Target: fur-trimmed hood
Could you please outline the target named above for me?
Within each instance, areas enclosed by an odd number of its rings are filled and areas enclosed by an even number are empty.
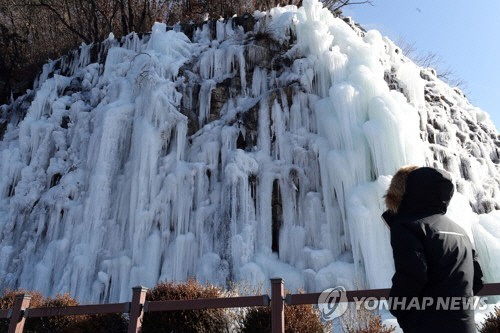
[[[443,170],[427,167],[405,166],[394,175],[384,200],[390,214],[402,214],[406,215],[411,214],[445,214],[449,203],[454,193],[454,187],[449,173]]]
[[[408,165],[410,166],[405,166],[399,169],[392,179],[389,187],[385,196],[385,203],[389,211],[395,215],[398,211],[400,206],[406,189],[406,182],[407,178],[410,173],[419,167],[414,165]]]

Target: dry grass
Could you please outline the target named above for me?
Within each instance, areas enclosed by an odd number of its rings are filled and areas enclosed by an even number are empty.
[[[369,311],[362,306],[358,310],[354,309],[354,303],[348,309],[348,311],[341,317],[342,321],[342,325],[346,333],[391,333],[395,331],[395,327],[391,326],[388,327],[382,324],[381,317],[377,315],[375,315],[370,311]]]
[[[88,332],[99,333],[119,333],[126,332],[127,326],[127,322],[122,314],[108,314],[104,315],[59,316],[35,318],[28,318],[25,325],[23,333],[84,333]],[[16,295],[23,293],[31,295],[30,308],[49,307],[63,307],[79,305],[78,301],[73,298],[68,294],[59,294],[54,298],[44,298],[40,292],[26,291],[21,289],[13,291],[7,290],[0,299],[0,309],[7,309],[13,307]],[[9,320],[0,320],[0,333],[8,332]]]
[[[323,322],[319,310],[312,305],[308,304],[306,305],[299,305],[289,306],[285,305],[284,311],[285,321],[285,333],[320,333],[331,332],[331,322]],[[241,319],[240,332],[245,333],[262,333],[271,332],[271,311],[269,307],[254,307],[248,309],[245,314]]]
[[[483,323],[479,328],[478,326],[478,331],[481,333],[499,333],[500,331],[500,307],[495,306],[494,310],[490,313],[488,314]]]
[[[190,333],[228,332],[230,325],[229,317],[226,309],[208,309],[204,310],[176,311],[145,313],[143,324],[142,333],[154,332],[155,333],[173,333],[177,332]],[[221,288],[210,285],[202,285],[193,280],[189,280],[188,282],[182,283],[167,282],[161,283],[147,293],[146,300],[151,301],[174,300],[181,300],[205,298],[217,298],[222,296],[223,292]]]

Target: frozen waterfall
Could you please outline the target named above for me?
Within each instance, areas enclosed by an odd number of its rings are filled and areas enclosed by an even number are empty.
[[[72,54],[46,64],[32,91],[0,109],[0,287],[35,289],[45,293],[68,292],[82,301],[128,301],[132,285],[152,286],[160,280],[185,280],[189,277],[222,285],[234,280],[267,285],[269,277],[283,276],[289,289],[317,291],[334,286],[376,288],[389,287],[393,269],[388,229],[381,220],[383,196],[392,175],[403,164],[433,165],[452,172],[457,189],[448,214],[468,230],[476,245],[489,281],[500,282],[500,265],[494,255],[500,251],[500,138],[486,113],[468,103],[463,94],[440,81],[432,69],[422,69],[406,58],[395,44],[375,31],[365,32],[332,15],[316,0],[304,0],[304,7],[287,6],[241,18],[205,22],[188,35],[157,22],[148,36],[130,35],[118,40],[111,36],[100,45],[83,46]]]

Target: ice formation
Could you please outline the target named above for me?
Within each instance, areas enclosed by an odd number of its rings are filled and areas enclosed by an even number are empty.
[[[151,287],[160,280],[185,280],[190,277],[223,285],[233,280],[267,284],[270,277],[282,276],[288,288],[318,291],[340,284],[348,289],[389,287],[393,268],[388,231],[380,217],[384,208],[383,196],[393,173],[404,164],[432,165],[452,172],[458,192],[451,203],[449,214],[468,230],[476,245],[489,281],[500,282],[500,265],[495,255],[500,249],[499,137],[487,114],[468,103],[463,94],[439,81],[433,70],[420,68],[404,56],[396,45],[376,31],[365,32],[332,15],[317,0],[304,0],[302,7],[289,6],[226,20],[210,21],[185,32],[156,23],[149,36],[131,34],[120,41],[111,36],[101,44],[84,46],[72,54],[46,64],[32,91],[0,109],[0,287],[35,289],[49,295],[67,291],[82,301],[104,302],[129,300],[131,287],[140,284]]]

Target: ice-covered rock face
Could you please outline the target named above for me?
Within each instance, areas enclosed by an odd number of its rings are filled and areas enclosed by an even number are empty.
[[[473,236],[490,280],[500,280],[500,270],[493,254],[500,249],[500,208],[498,134],[485,113],[469,104],[463,95],[438,80],[432,70],[421,69],[406,58],[392,42],[375,31],[360,32],[322,8],[320,2],[305,0],[303,7],[277,8],[249,17],[210,22],[185,34],[156,23],[150,36],[129,35],[120,42],[111,37],[99,46],[82,46],[77,53],[46,65],[33,90],[9,105],[2,106],[0,128],[0,287],[37,289],[45,293],[68,292],[83,301],[128,301],[131,285],[152,286],[160,280],[185,280],[190,277],[223,285],[233,280],[266,285],[269,277],[283,276],[289,289],[303,288],[311,292],[334,286],[377,288],[389,286],[393,267],[387,227],[382,223],[383,196],[392,175],[403,164],[433,165],[451,171],[459,193],[453,199],[448,213]]]

